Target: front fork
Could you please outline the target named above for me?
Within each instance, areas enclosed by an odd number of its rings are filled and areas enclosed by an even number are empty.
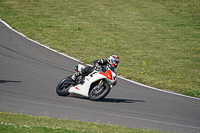
[[[104,80],[100,80],[98,87],[98,89],[102,87],[103,86],[103,82],[102,81]]]
[[[102,87],[104,83],[103,80],[104,79],[100,80],[98,87],[98,89]],[[110,88],[114,87],[112,86],[114,85],[110,85]]]

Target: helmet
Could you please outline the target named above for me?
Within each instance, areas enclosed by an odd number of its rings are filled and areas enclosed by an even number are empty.
[[[112,66],[116,68],[117,68],[117,67],[119,63],[119,57],[115,55],[111,55],[108,59],[108,61],[111,65]]]

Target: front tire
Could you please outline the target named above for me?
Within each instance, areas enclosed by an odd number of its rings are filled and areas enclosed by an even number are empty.
[[[69,80],[70,76],[68,77],[67,77],[61,80],[58,84],[56,88],[56,93],[60,96],[66,96],[70,94],[68,90],[70,89],[71,85],[71,84],[66,83],[66,80]]]
[[[98,83],[94,85],[93,84],[89,93],[89,99],[93,101],[97,101],[102,99],[107,96],[110,91],[110,87],[108,83],[104,81],[104,83],[102,87],[98,88],[99,84]]]

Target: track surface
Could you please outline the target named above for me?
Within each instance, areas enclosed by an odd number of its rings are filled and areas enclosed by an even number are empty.
[[[56,94],[55,89],[58,82],[63,78],[74,73],[73,67],[79,63],[56,53],[51,51],[37,44],[30,41],[6,27],[4,24],[0,23],[0,111],[14,112],[40,116],[45,116],[58,118],[79,120],[84,121],[118,125],[139,128],[146,128],[155,129],[163,131],[192,132],[200,132],[200,100],[176,95],[158,91],[140,86],[118,78],[118,83],[104,100],[97,102],[90,101],[86,98],[74,97],[61,97]]]

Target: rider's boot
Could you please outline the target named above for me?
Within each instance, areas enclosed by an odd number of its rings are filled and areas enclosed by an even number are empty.
[[[76,79],[82,74],[80,72],[76,72],[76,73],[72,75],[71,79],[75,82],[76,82]]]

